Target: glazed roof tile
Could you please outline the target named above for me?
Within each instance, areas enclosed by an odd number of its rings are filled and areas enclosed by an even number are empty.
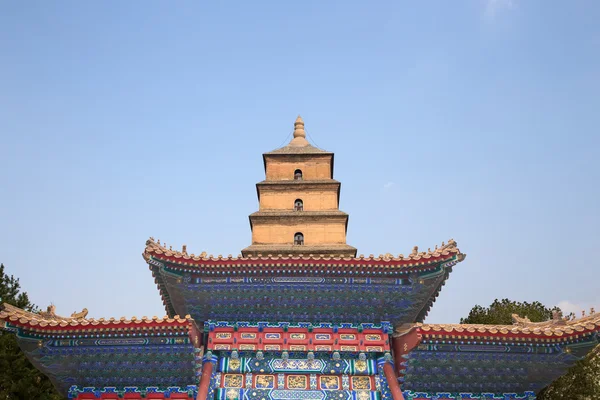
[[[416,245],[408,256],[401,254],[397,256],[388,253],[377,257],[371,254],[367,258],[363,255],[356,257],[343,257],[331,255],[288,255],[245,257],[228,255],[228,257],[208,255],[204,252],[199,255],[192,254],[188,254],[186,246],[184,244],[182,251],[173,250],[172,247],[167,248],[166,244],[161,244],[159,240],[155,241],[153,237],[146,241],[146,246],[143,256],[147,261],[152,256],[165,256],[169,258],[179,259],[182,262],[195,263],[215,261],[256,261],[260,262],[265,261],[320,261],[341,260],[349,262],[360,262],[371,261],[383,264],[387,263],[392,264],[425,264],[429,262],[438,262],[442,258],[449,258],[453,256],[458,256],[458,261],[462,261],[466,255],[460,252],[455,241],[452,238],[447,244],[443,243],[438,249],[437,245],[434,250],[428,249],[428,252],[419,252]]]
[[[494,325],[472,324],[425,324],[421,323],[407,324],[397,327],[393,336],[402,336],[416,328],[421,334],[450,334],[454,335],[461,334],[471,336],[479,336],[487,334],[500,335],[518,335],[539,336],[543,338],[569,336],[574,334],[592,331],[600,331],[600,313],[593,313],[588,316],[572,320],[558,318],[548,321],[537,323],[530,322],[525,318],[521,318],[513,315],[514,325]]]
[[[183,318],[176,314],[172,319],[167,316],[161,317],[154,316],[151,318],[144,316],[140,318],[134,316],[128,319],[126,317],[105,319],[105,318],[96,319],[92,318],[63,317],[55,314],[51,311],[36,313],[27,311],[9,304],[5,303],[1,306],[0,315],[0,321],[10,322],[14,324],[27,325],[34,327],[46,328],[61,327],[107,327],[125,324],[134,324],[132,325],[159,323],[189,323],[194,322],[188,314]]]

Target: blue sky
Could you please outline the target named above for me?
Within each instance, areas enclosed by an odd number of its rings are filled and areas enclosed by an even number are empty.
[[[598,290],[599,198],[600,4],[596,1],[477,0],[424,2],[392,1],[364,2],[346,1],[128,2],[2,2],[0,12],[0,259],[40,307],[53,302],[62,315],[87,307],[93,317],[160,315],[165,314],[154,281],[140,254],[149,235],[194,253],[237,254],[251,242],[247,215],[258,209],[254,184],[264,178],[261,154],[284,144],[299,113],[314,144],[336,153],[335,178],[342,182],[341,209],[350,214],[348,242],[364,254],[409,253],[414,244],[425,250],[453,237],[468,257],[455,268],[428,318],[429,322],[457,322],[475,304],[486,305],[500,297],[562,305],[569,311],[600,305]]]

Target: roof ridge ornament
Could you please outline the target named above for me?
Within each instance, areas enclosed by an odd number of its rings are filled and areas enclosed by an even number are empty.
[[[82,308],[84,309],[80,312],[73,312],[70,317],[70,318],[75,319],[81,319],[85,320],[87,316],[88,312],[88,309],[86,308]]]

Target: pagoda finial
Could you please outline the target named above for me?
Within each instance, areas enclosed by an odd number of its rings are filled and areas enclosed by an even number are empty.
[[[304,138],[306,137],[304,129],[304,123],[302,118],[299,114],[294,124],[294,135],[293,133],[294,138],[300,137]]]
[[[306,139],[306,134],[304,128],[304,122],[301,116],[299,114],[294,124],[294,129],[293,138],[290,143],[290,146],[296,146],[300,147],[309,145],[309,143]]]

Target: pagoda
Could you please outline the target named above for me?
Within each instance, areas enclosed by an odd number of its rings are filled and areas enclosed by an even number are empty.
[[[265,179],[256,185],[260,209],[249,216],[253,241],[236,257],[189,253],[184,244],[179,252],[150,237],[142,255],[153,275],[166,310],[166,316],[99,319],[87,318],[87,310],[67,316],[57,315],[53,307],[36,314],[5,304],[0,312],[0,327],[16,334],[20,346],[32,363],[50,378],[58,390],[73,399],[125,399],[330,400],[535,399],[535,393],[558,377],[597,344],[600,330],[600,312],[572,320],[556,315],[550,321],[535,323],[515,315],[513,325],[427,324],[423,322],[453,268],[466,258],[453,239],[422,252],[415,246],[409,254],[361,255],[346,242],[349,215],[339,209],[341,183],[333,179],[334,155],[308,143],[301,117],[296,118],[292,141],[282,148],[263,154]]]
[[[333,179],[334,161],[334,154],[314,147],[307,141],[302,118],[298,117],[294,125],[293,139],[288,145],[279,149],[263,154],[266,179],[256,185],[259,202],[259,210],[249,216],[252,233],[252,245],[242,250],[242,257],[256,256],[291,255],[305,254],[346,257],[356,257],[356,249],[346,244],[346,235],[349,215],[339,210],[339,203],[341,183]]]

